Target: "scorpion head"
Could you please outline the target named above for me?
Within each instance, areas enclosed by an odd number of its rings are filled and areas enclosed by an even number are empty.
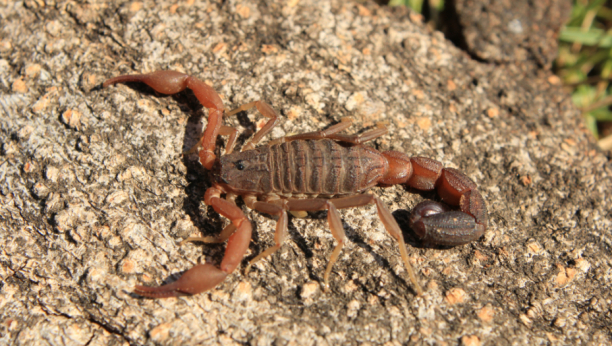
[[[269,171],[267,163],[267,153],[263,152],[259,149],[237,152],[222,156],[215,164],[212,170],[215,182],[223,185],[233,191],[238,193],[243,192],[257,192],[261,190],[266,181],[269,181]]]

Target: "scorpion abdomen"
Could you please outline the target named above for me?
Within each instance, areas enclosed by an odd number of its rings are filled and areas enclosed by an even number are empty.
[[[340,196],[354,194],[374,186],[386,171],[386,161],[382,155],[376,151],[364,146],[344,146],[332,140],[325,139],[321,140],[298,140],[270,146],[268,161],[270,168],[270,190],[261,192],[289,196],[301,195],[308,196]]]

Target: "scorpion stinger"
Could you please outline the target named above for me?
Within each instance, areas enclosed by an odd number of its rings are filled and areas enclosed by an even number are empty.
[[[212,173],[213,184],[205,193],[204,202],[232,222],[216,237],[189,238],[185,241],[203,241],[209,243],[228,241],[224,257],[219,268],[209,264],[200,264],[190,269],[173,283],[159,287],[136,286],[135,292],[145,297],[166,297],[198,293],[214,288],[237,268],[245,254],[251,238],[251,223],[235,202],[236,196],[241,196],[249,208],[278,217],[275,236],[275,244],[251,260],[246,269],[247,274],[254,263],[273,254],[280,248],[287,234],[287,211],[301,216],[308,211],[327,210],[330,230],[338,243],[332,253],[324,275],[324,288],[329,287],[329,276],[346,240],[338,209],[375,204],[380,218],[387,232],[399,242],[401,257],[417,293],[422,294],[422,289],[410,264],[402,232],[389,210],[378,197],[363,192],[373,186],[386,186],[404,184],[422,191],[436,190],[443,201],[460,210],[453,210],[443,203],[425,201],[415,207],[410,218],[410,224],[417,236],[430,243],[455,246],[478,240],[486,231],[487,215],[485,203],[474,182],[456,169],[444,168],[440,162],[422,157],[412,157],[396,151],[380,152],[362,144],[386,134],[387,130],[383,125],[359,135],[338,134],[352,123],[346,118],[325,130],[295,135],[271,141],[267,146],[255,147],[278,122],[278,117],[273,108],[261,101],[248,103],[226,114],[231,115],[254,108],[269,120],[239,152],[233,152],[238,130],[221,124],[225,109],[220,98],[212,88],[194,77],[173,71],[158,71],[149,74],[120,76],[107,80],[102,86],[125,82],[143,82],[160,93],[171,94],[190,88],[204,107],[209,109],[208,124],[197,147],[201,164]],[[229,136],[225,155],[216,158],[214,152],[217,135]]]

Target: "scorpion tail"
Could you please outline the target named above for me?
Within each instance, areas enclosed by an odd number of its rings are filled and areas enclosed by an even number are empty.
[[[210,264],[199,264],[185,272],[178,280],[172,283],[158,287],[136,286],[134,292],[144,297],[153,298],[159,298],[176,297],[184,295],[192,295],[212,289],[227,278],[227,273]]]

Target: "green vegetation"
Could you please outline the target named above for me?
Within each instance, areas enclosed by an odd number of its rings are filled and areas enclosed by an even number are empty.
[[[559,53],[556,63],[556,70],[566,86],[571,89],[572,98],[577,107],[582,110],[586,125],[597,139],[601,134],[601,130],[609,126],[612,121],[612,112],[609,107],[612,103],[612,89],[610,83],[612,79],[612,10],[606,0],[575,0],[570,19],[559,35]]]
[[[596,138],[606,136],[612,136],[612,83],[612,1],[604,0],[574,0],[571,17],[566,26],[562,28],[559,37],[559,54],[555,66],[556,73],[560,76],[571,94],[573,101],[578,108],[582,110],[586,125]],[[423,6],[429,6],[429,13],[438,13],[443,10],[445,0],[390,0],[388,4],[392,6],[405,5],[421,13],[425,12]],[[599,141],[603,149],[612,149],[610,137],[604,141]]]

